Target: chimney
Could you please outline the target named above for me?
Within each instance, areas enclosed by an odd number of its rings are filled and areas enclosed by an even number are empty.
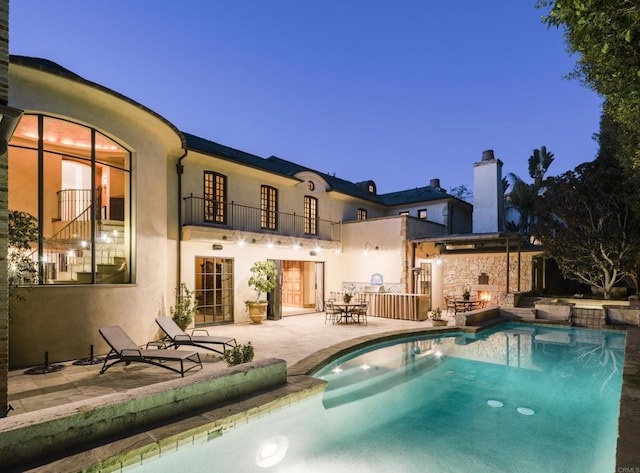
[[[434,178],[430,180],[430,186],[434,188],[439,189],[441,188],[440,183],[440,179],[438,178]]]
[[[482,154],[482,158],[480,162],[474,163],[474,179],[473,192],[474,196],[473,213],[473,233],[496,233],[504,230],[502,225],[503,205],[502,172],[503,163],[499,159],[495,158],[493,150],[485,150]]]

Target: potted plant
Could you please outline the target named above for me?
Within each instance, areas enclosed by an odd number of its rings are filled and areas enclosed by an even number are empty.
[[[176,289],[176,304],[170,308],[170,313],[173,319],[180,328],[185,329],[192,323],[197,310],[198,305],[193,293],[186,285],[185,283],[181,283],[180,287]]]
[[[463,300],[467,301],[470,300],[470,291],[469,287],[465,287],[463,293],[462,298],[463,296]]]
[[[353,293],[355,289],[355,285],[354,284],[350,284],[347,289],[344,293],[343,296],[343,300],[346,304],[350,303],[353,297]]]
[[[248,285],[256,291],[256,299],[245,301],[246,308],[253,323],[259,324],[266,317],[267,305],[268,303],[266,299],[261,299],[262,294],[266,294],[271,291],[276,287],[276,280],[277,270],[274,262],[270,260],[265,261],[258,261],[250,268],[251,274],[248,280]]]
[[[448,321],[443,319],[442,318],[442,314],[441,310],[438,306],[436,309],[432,310],[430,316],[432,323],[433,326],[444,326],[448,325]]]

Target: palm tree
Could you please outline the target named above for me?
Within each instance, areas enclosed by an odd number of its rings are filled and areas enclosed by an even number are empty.
[[[535,181],[531,184],[525,183],[520,177],[512,173],[508,175],[512,190],[506,197],[508,203],[518,211],[520,216],[520,222],[517,226],[512,222],[508,222],[507,226],[512,228],[516,227],[523,235],[530,235],[532,225],[535,220],[535,201],[541,190],[544,177],[554,159],[554,154],[547,151],[546,146],[543,146],[539,149],[534,149],[528,161],[529,175]]]
[[[520,221],[517,227],[521,234],[526,235],[530,235],[530,227],[533,220],[535,199],[537,191],[532,184],[528,184],[515,174],[509,172],[508,176],[512,184],[511,192],[507,196],[508,203],[516,209],[520,216]]]
[[[530,177],[534,180],[534,185],[537,191],[542,185],[543,178],[554,159],[554,154],[547,151],[546,146],[543,146],[539,149],[534,149],[532,154],[529,158],[528,165]]]

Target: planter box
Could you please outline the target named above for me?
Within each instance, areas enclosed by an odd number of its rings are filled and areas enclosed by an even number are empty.
[[[569,303],[535,303],[536,314],[536,318],[545,320],[568,321],[570,320],[572,309],[575,304]]]
[[[617,325],[632,325],[636,326],[640,325],[640,307],[636,306],[603,305],[603,309],[605,309],[607,323]]]

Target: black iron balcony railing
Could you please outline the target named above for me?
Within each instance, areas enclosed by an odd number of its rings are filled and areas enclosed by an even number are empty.
[[[303,238],[315,238],[332,241],[340,241],[340,233],[339,222],[310,218],[300,215],[274,211],[265,211],[259,208],[228,202],[206,200],[201,197],[191,195],[184,198],[184,212],[183,225],[190,225],[229,229],[230,230],[263,233]]]

